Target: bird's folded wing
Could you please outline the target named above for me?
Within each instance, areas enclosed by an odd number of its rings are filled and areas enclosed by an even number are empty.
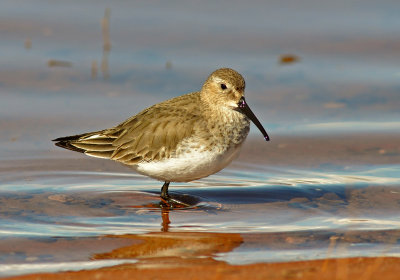
[[[198,126],[204,125],[199,121],[198,110],[192,107],[199,103],[193,102],[193,98],[199,98],[197,93],[192,93],[162,102],[151,107],[130,118],[116,127],[95,132],[56,139],[57,144],[65,148],[85,153],[90,156],[113,159],[128,165],[134,165],[142,161],[149,161],[158,160],[165,157],[173,156],[179,143],[184,139],[192,135],[194,129]]]
[[[173,156],[179,143],[185,138],[192,134],[196,119],[194,116],[187,113],[181,112],[181,117],[183,113],[185,118],[176,118],[174,113],[163,112],[164,107],[159,110],[157,109],[150,111],[155,117],[149,117],[146,113],[137,115],[134,119],[130,120],[129,125],[126,124],[115,128],[118,131],[119,137],[113,141],[114,150],[110,158],[121,162],[128,165],[133,165],[143,161],[149,161],[158,160],[165,157]]]

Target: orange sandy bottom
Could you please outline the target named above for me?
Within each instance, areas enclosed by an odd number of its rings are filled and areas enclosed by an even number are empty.
[[[108,236],[103,239],[124,240],[124,245],[104,253],[93,254],[91,258],[95,260],[114,259],[136,259],[136,263],[83,271],[33,274],[7,278],[10,279],[140,279],[257,279],[399,279],[400,271],[400,258],[389,257],[353,258],[332,259],[277,263],[263,263],[244,265],[231,265],[213,258],[217,254],[231,251],[244,242],[241,234],[190,232],[155,232],[139,235],[130,235]]]
[[[209,259],[205,259],[201,261],[190,259],[177,263],[175,258],[171,258],[168,263],[164,261],[165,267],[139,267],[135,264],[131,265],[124,265],[88,271],[69,272],[42,274],[35,274],[9,278],[7,279],[117,279],[174,279],[176,280],[183,279],[282,279],[383,279],[387,280],[392,279],[399,279],[400,271],[400,258],[382,257],[375,258],[350,258],[307,261],[283,263],[265,263],[246,265],[231,265],[221,262],[215,262]]]

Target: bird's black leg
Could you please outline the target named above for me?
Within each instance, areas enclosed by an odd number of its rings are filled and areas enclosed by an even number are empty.
[[[165,182],[161,189],[161,193],[160,198],[161,196],[161,202],[160,204],[162,208],[165,208],[166,207],[170,209],[177,208],[189,207],[190,205],[184,202],[183,202],[171,197],[168,193],[168,188],[170,183],[169,181],[165,181]]]
[[[170,183],[169,181],[165,181],[165,182],[162,187],[161,190],[161,195],[160,195],[163,200],[167,201],[171,198],[170,197],[168,193],[168,188]]]

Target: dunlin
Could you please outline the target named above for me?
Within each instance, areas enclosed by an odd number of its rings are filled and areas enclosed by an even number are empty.
[[[200,91],[186,94],[154,105],[131,117],[122,123],[112,128],[77,135],[58,138],[53,140],[57,146],[86,154],[94,157],[111,159],[129,166],[139,173],[164,182],[161,191],[161,198],[167,202],[169,201],[168,188],[170,182],[186,182],[202,178],[220,171],[239,155],[240,148],[248,134],[250,127],[250,120],[258,127],[267,141],[269,137],[264,128],[250,109],[244,98],[245,82],[242,76],[234,70],[227,68],[223,68],[215,71],[208,77]]]

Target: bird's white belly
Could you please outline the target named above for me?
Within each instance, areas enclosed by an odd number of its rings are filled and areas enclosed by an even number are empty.
[[[219,152],[215,150],[207,151],[200,149],[191,150],[190,152],[182,154],[180,156],[157,161],[147,162],[143,162],[134,167],[136,171],[140,173],[162,181],[179,182],[186,182],[206,177],[219,171],[225,167],[239,155],[241,144],[230,148],[224,152]]]

